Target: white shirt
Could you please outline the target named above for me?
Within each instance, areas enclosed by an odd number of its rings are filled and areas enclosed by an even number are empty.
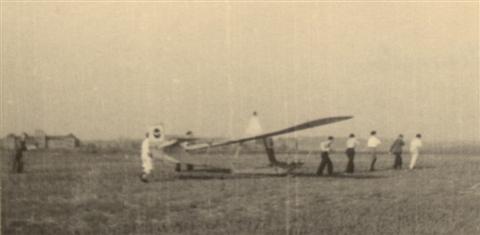
[[[321,142],[320,146],[320,150],[323,152],[328,152],[332,149],[330,147],[332,143],[330,140],[326,140],[326,141]]]
[[[410,146],[410,151],[413,152],[418,152],[419,148],[423,147],[422,146],[422,142],[421,139],[417,138],[415,138],[411,141]]]
[[[382,143],[381,142],[376,136],[370,136],[368,140],[367,146],[371,148],[375,148]]]
[[[359,143],[356,138],[349,138],[346,143],[346,147],[349,148],[355,148],[358,144],[359,146]]]
[[[246,136],[253,136],[261,134],[263,131],[263,130],[260,124],[260,120],[259,120],[258,116],[255,115],[251,117],[245,132]]]

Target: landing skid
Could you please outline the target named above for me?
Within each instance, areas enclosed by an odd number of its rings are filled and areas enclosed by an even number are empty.
[[[232,174],[242,174],[261,175],[276,175],[281,176],[286,175],[290,172],[287,169],[279,167],[261,167],[263,168],[259,168],[239,169],[232,169]]]
[[[278,162],[274,165],[272,165],[264,167],[252,168],[242,169],[238,169],[232,168],[232,173],[235,174],[249,174],[270,175],[286,175],[291,173],[296,169],[303,165],[303,163],[294,163]]]
[[[186,169],[184,170],[189,171],[193,171],[194,169],[194,165],[192,164],[183,164],[184,165]],[[175,166],[175,171],[178,172],[182,171],[182,165],[181,163],[176,163]]]
[[[192,167],[195,165],[187,164],[179,164],[175,166],[175,171],[179,173],[183,172],[198,173],[216,173],[244,175],[248,174],[255,175],[275,175],[282,176],[287,175],[291,173],[296,169],[303,165],[303,163],[294,163],[278,162],[273,165],[270,165],[261,167],[249,168],[245,168],[239,169],[232,166],[230,169],[226,168],[218,168],[210,166],[202,165],[196,165],[195,169]]]
[[[226,173],[246,175],[248,174],[255,175],[275,175],[280,176],[289,174],[303,165],[303,162],[286,162],[277,160],[275,156],[272,139],[264,140],[264,144],[267,154],[269,162],[269,165],[260,167],[248,168],[239,168],[241,169],[235,167],[234,161],[238,159],[243,146],[241,143],[238,144],[233,157],[233,161],[230,164],[230,168],[219,168],[212,166],[207,165],[191,164],[184,162],[175,164],[175,171],[179,173],[182,172],[192,172]]]

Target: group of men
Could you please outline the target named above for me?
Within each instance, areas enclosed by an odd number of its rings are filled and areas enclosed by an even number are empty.
[[[322,175],[326,167],[327,169],[327,175],[333,175],[333,164],[329,156],[332,151],[332,145],[334,141],[334,137],[330,135],[326,141],[321,142],[320,146],[321,154],[321,161],[317,171],[317,175]],[[348,160],[345,173],[354,173],[354,160],[356,149],[359,145],[359,143],[354,134],[350,134],[348,139],[346,142],[346,153]],[[403,148],[405,145],[404,137],[401,133],[390,147],[389,152],[395,156],[393,167],[395,169],[402,169],[402,158]],[[377,160],[378,147],[381,143],[380,139],[376,135],[376,131],[372,131],[367,142],[367,147],[370,154],[371,154],[370,171],[375,171],[375,164]],[[417,134],[415,138],[410,141],[410,147],[411,161],[410,159],[409,170],[414,168],[419,155],[419,151],[422,146],[421,134]]]

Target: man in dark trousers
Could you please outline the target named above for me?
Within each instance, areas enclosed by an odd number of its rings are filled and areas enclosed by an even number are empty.
[[[278,162],[275,155],[274,146],[274,142],[272,138],[265,138],[263,139],[264,143],[265,149],[266,150],[269,161],[270,166],[273,166],[278,164]]]
[[[403,136],[401,133],[391,146],[390,149],[390,153],[392,153],[395,157],[393,168],[396,169],[401,169],[402,167],[402,149],[405,144],[404,139],[403,141]]]
[[[22,173],[24,168],[23,157],[24,152],[27,150],[26,145],[26,140],[27,136],[26,133],[22,133],[22,134],[15,142],[15,154],[13,164],[13,169],[12,169],[14,173]]]
[[[321,161],[317,171],[317,175],[321,176],[323,173],[324,168],[327,167],[327,172],[330,177],[333,173],[333,166],[332,162],[329,157],[329,154],[331,150],[331,146],[334,138],[330,135],[327,140],[322,142],[321,142],[320,146],[321,154]]]
[[[353,133],[349,135],[349,138],[346,143],[346,154],[348,158],[348,161],[346,169],[346,173],[353,173],[354,171],[354,163],[355,149],[359,144],[358,140],[356,139],[354,134]]]

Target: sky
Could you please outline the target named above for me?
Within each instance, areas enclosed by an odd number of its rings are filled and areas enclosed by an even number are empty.
[[[191,130],[198,136],[238,137],[243,133],[253,110],[258,111],[264,130],[275,130],[317,118],[341,115],[354,115],[352,120],[296,133],[300,136],[332,135],[345,136],[352,132],[365,138],[371,130],[376,130],[381,138],[392,138],[402,132],[408,139],[420,131],[426,141],[480,141],[479,2],[300,2],[141,2],[43,2],[1,2],[1,110],[0,135],[42,129],[53,135],[73,133],[83,139],[136,138],[143,136],[149,124],[164,123],[167,132],[178,134]]]

